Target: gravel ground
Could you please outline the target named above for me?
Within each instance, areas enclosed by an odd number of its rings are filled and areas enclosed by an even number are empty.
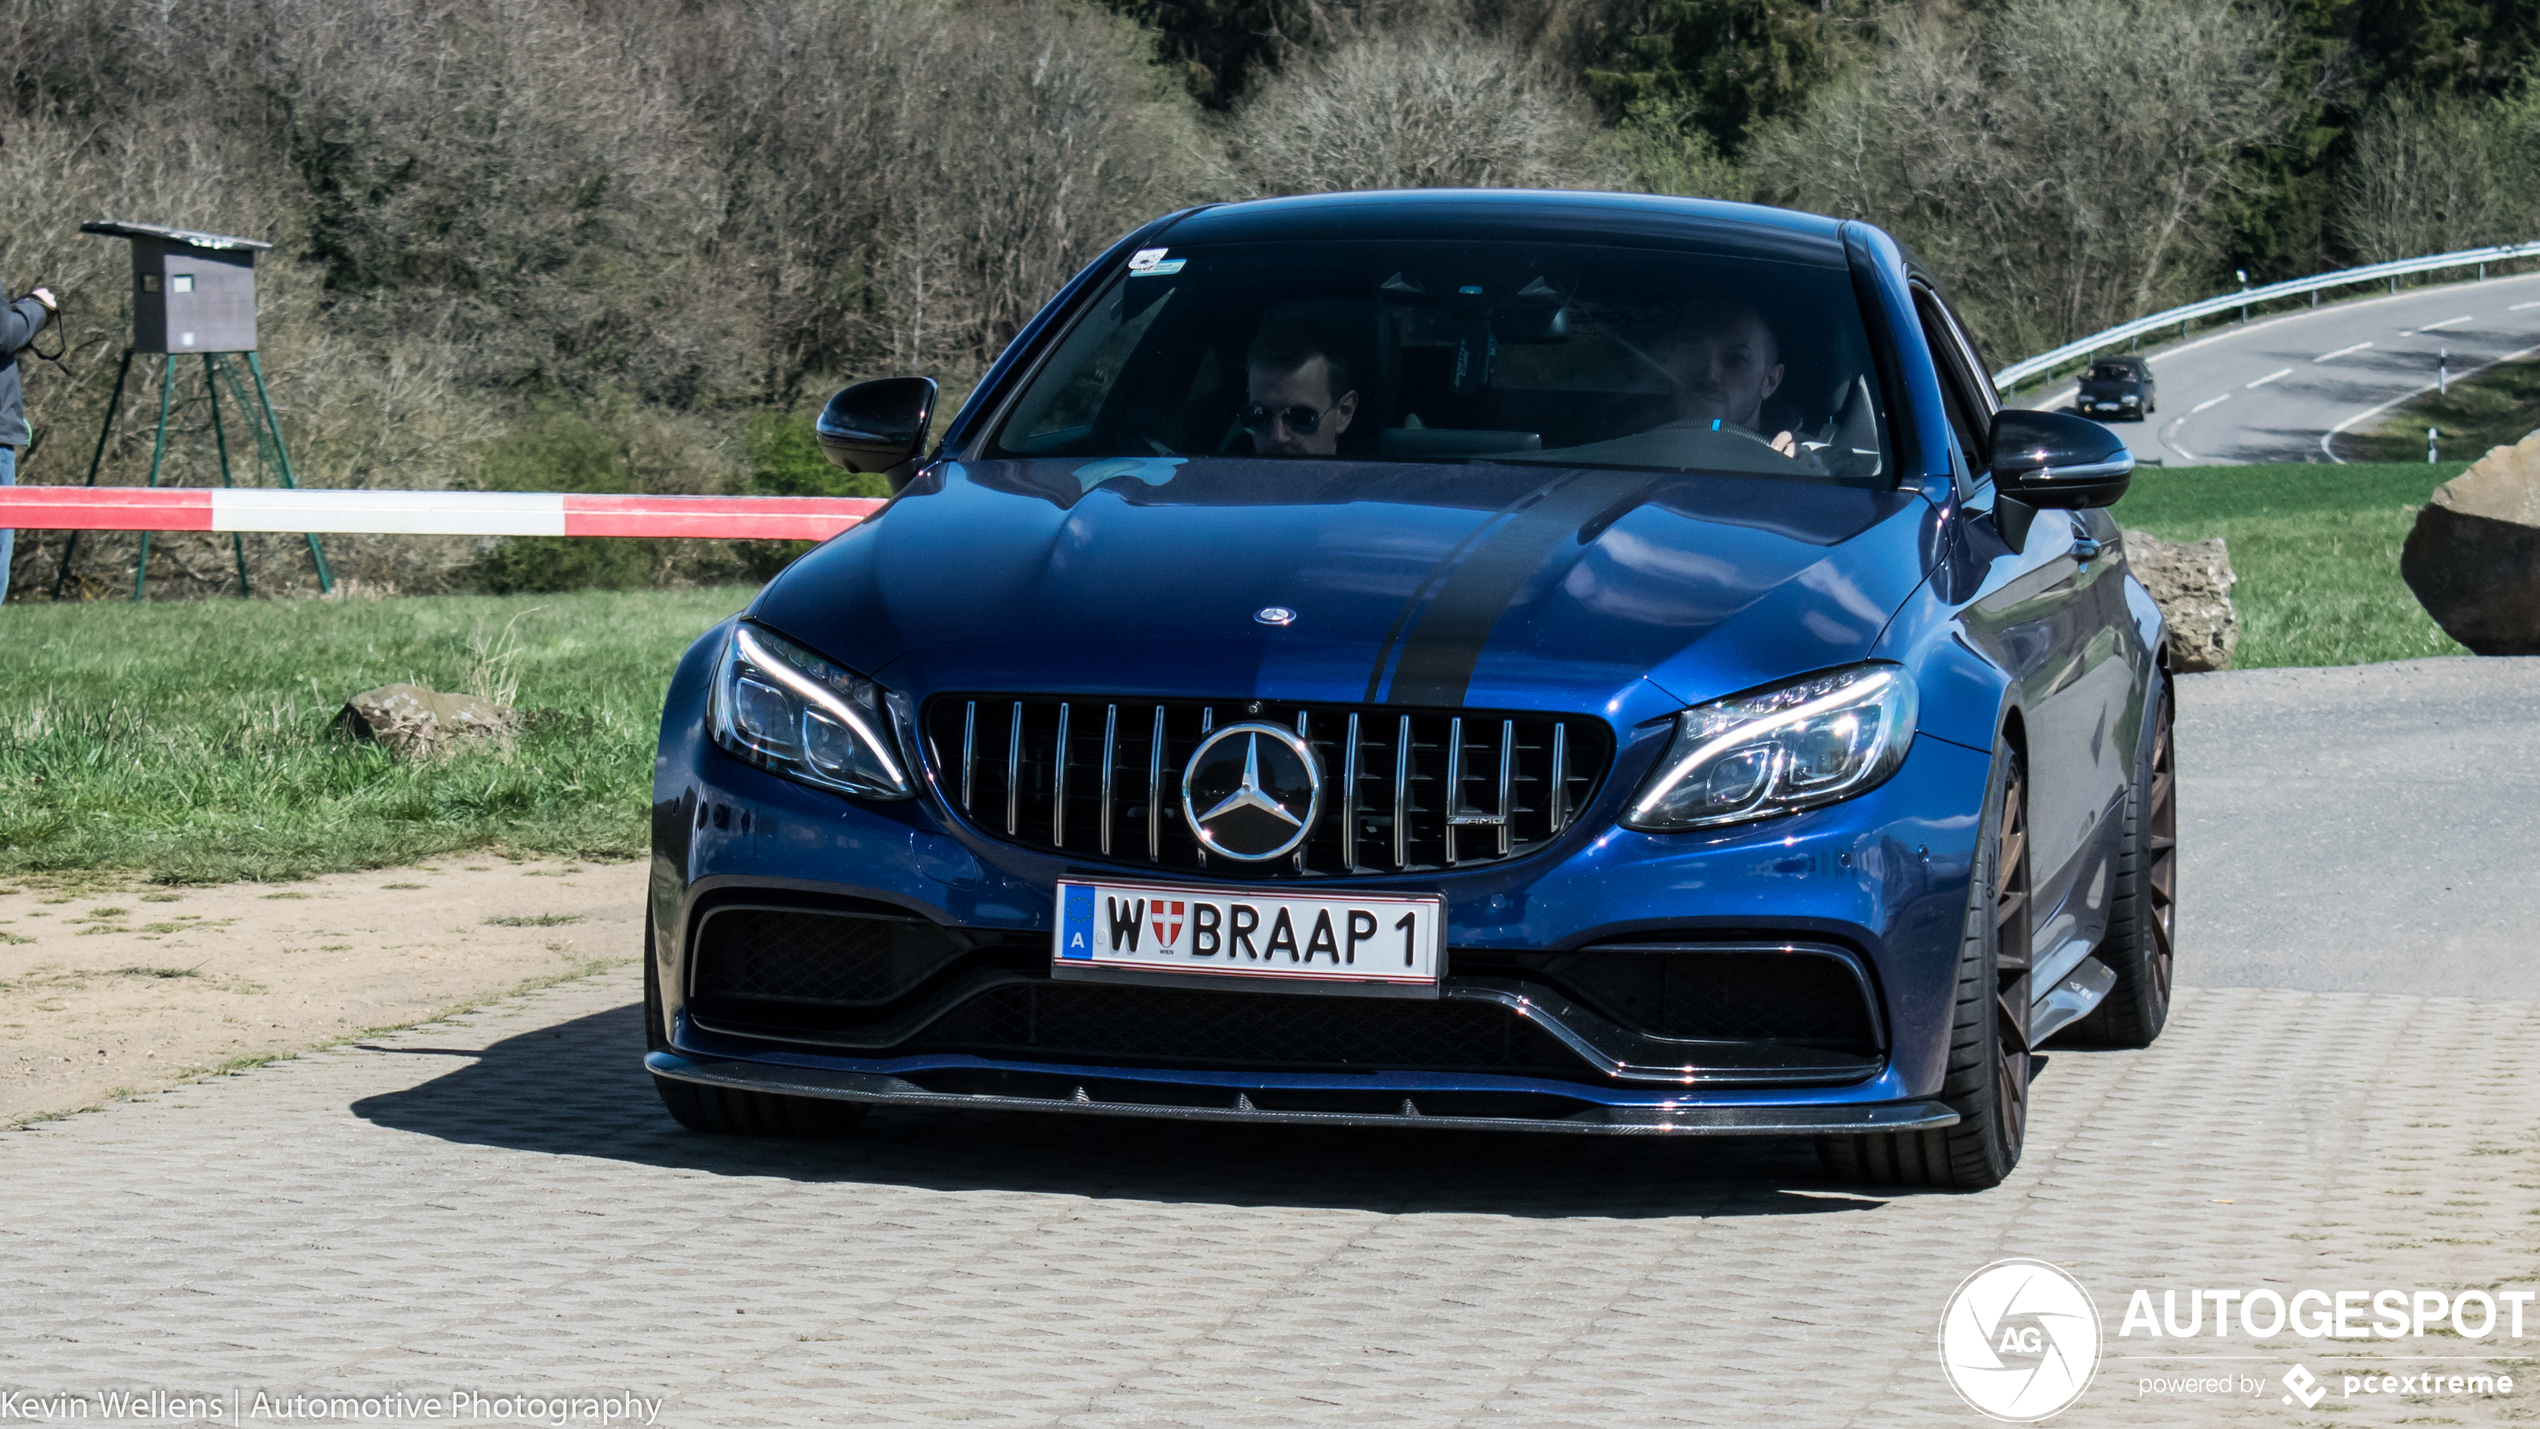
[[[540,1422],[597,1423],[608,1400],[642,1399],[635,1421],[691,1426],[943,1424],[1010,1426],[1980,1424],[1943,1378],[1933,1334],[1959,1280],[2002,1256],[2050,1259],[2089,1287],[2103,1326],[2101,1369],[2062,1424],[2319,1426],[2540,1423],[2540,1303],[2520,1338],[2301,1339],[2120,1333],[2130,1300],[2206,1289],[2528,1291],[2540,1284],[2540,1007],[2511,924],[2535,885],[2524,807],[2540,661],[2435,660],[2395,666],[2190,676],[2181,687],[2186,947],[2172,1028],[2145,1052],[2053,1051],[2038,1080],[2026,1160],[2008,1184],[1980,1195],[1906,1194],[1827,1183],[1804,1142],[1627,1142],[882,1112],[859,1135],[820,1144],[696,1138],[668,1122],[640,1072],[639,979],[625,966],[447,1019],[0,1135],[0,1419],[96,1423],[111,1389],[199,1396],[228,1422],[382,1423],[359,1404],[307,1412],[299,1397],[395,1396],[438,1405],[433,1422],[523,1423],[522,1396],[567,1400]],[[388,954],[448,927],[348,886],[327,923]],[[633,882],[590,886],[592,937],[636,916]],[[2426,1374],[2510,1374],[2507,1392],[2426,1388]],[[2329,1398],[2300,1406],[2283,1378],[2298,1365],[2328,1383]],[[2400,1393],[2343,1392],[2388,1372],[2409,1376]]]

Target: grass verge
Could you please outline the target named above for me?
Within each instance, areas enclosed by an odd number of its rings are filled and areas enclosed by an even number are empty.
[[[278,879],[389,865],[480,847],[573,858],[633,858],[645,851],[645,793],[664,687],[680,649],[748,599],[746,589],[719,589],[351,601],[216,601],[8,606],[0,611],[0,821],[0,875],[44,874],[82,886],[121,875],[171,882]],[[2243,667],[2347,664],[2464,652],[2433,625],[2398,577],[2398,553],[2417,507],[2463,463],[2143,469],[2115,513],[2122,524],[2174,540],[2226,536],[2239,573]],[[326,729],[346,695],[400,679],[453,690],[515,683],[531,724],[516,746],[414,764],[331,738]]]
[[[744,588],[350,601],[215,601],[4,606],[0,614],[0,827],[0,874],[56,873],[79,879],[117,870],[165,882],[275,880],[402,863],[479,846],[574,858],[627,858],[645,850],[645,798],[661,702],[678,653],[698,634],[748,601]],[[347,695],[400,680],[452,691],[515,682],[530,724],[515,746],[414,763],[334,739],[327,728]]]
[[[2369,433],[2356,435],[2341,452],[2367,461],[2423,464],[2428,426],[2439,429],[2441,453],[2472,461],[2496,445],[2513,445],[2540,426],[2540,361],[2524,360],[2498,364],[2471,380],[2451,382],[2448,392],[2402,404]]]
[[[2236,664],[2242,668],[2340,665],[2469,653],[2436,627],[2399,576],[2399,553],[2416,513],[2437,486],[2464,471],[2466,462],[2426,463],[2329,465],[2260,465],[2139,469],[2127,495],[2113,511],[2121,526],[2175,541],[2224,536],[2239,580],[2233,595],[2243,626]]]

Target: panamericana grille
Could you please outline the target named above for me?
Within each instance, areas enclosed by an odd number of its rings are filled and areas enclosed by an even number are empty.
[[[1180,1066],[1472,1069],[1583,1072],[1582,1060],[1549,1034],[1499,1005],[1473,1002],[1333,997],[1045,983],[996,987],[964,1002],[893,1054],[939,1051],[1090,1061],[1153,1060]]]
[[[1241,721],[1267,721],[1294,728],[1313,746],[1324,778],[1324,812],[1307,843],[1293,855],[1266,862],[1237,862],[1218,855],[1214,870],[1250,879],[1378,874],[1484,864],[1517,857],[1561,834],[1592,796],[1613,755],[1610,730],[1594,717],[1475,710],[1443,711],[1244,700],[1113,700],[953,693],[930,700],[922,723],[941,789],[987,833],[1030,846],[1087,858],[1181,870],[1212,867],[1180,807],[1183,766],[1212,729]]]

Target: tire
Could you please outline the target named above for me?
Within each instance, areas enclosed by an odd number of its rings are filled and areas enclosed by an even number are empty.
[[[2028,1043],[2030,905],[2024,769],[2019,755],[2006,744],[1998,747],[1963,925],[1947,1068],[1940,1099],[1961,1116],[1955,1126],[1929,1131],[1821,1138],[1817,1146],[1826,1171],[1837,1180],[1861,1184],[1979,1190],[2000,1184],[2018,1164],[2024,1138],[2031,1061]]]
[[[2117,1048],[2148,1047],[2162,1031],[2170,1008],[2174,963],[2176,870],[2176,790],[2171,679],[2164,671],[2159,675],[2149,722],[2151,738],[2142,755],[2124,807],[2124,822],[2109,929],[2095,955],[2118,976],[2106,998],[2066,1034],[2080,1045]]]
[[[702,1085],[654,1075],[655,1089],[673,1118],[690,1131],[713,1135],[775,1137],[826,1138],[845,1133],[862,1121],[871,1109],[863,1104]]]
[[[823,1137],[839,1135],[863,1120],[871,1108],[863,1104],[700,1085],[654,1074],[652,1078],[656,1092],[674,1120],[690,1131],[715,1135]],[[652,921],[648,913],[644,943],[646,1050],[668,1050],[669,1042],[663,1030],[663,1006]]]

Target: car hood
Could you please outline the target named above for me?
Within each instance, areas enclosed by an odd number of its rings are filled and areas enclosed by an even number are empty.
[[[752,617],[902,692],[978,691],[1214,697],[1577,711],[1629,724],[1676,707],[1862,658],[1927,566],[1933,510],[1921,495],[1747,477],[1516,466],[1161,458],[953,463],[931,470],[878,516],[808,554],[773,581],[752,608]]]

